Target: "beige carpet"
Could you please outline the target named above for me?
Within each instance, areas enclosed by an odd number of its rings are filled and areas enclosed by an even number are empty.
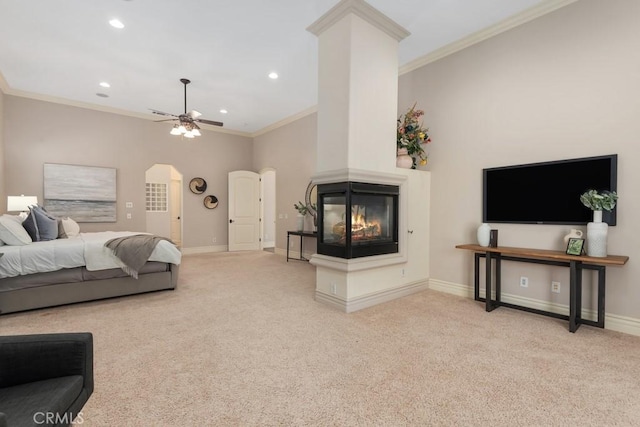
[[[486,314],[483,304],[431,290],[348,315],[314,302],[314,267],[301,261],[286,262],[283,256],[263,252],[185,255],[178,290],[135,296],[0,317],[0,334],[35,333],[65,331],[92,331],[95,339],[95,391],[83,411],[84,426],[553,426],[636,426],[640,424],[640,337],[582,326],[575,335],[567,332],[567,322],[503,308]]]

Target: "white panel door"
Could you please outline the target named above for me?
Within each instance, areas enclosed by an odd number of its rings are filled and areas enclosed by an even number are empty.
[[[229,251],[250,250],[260,250],[260,176],[256,173],[248,171],[235,171],[229,173],[228,185],[229,203],[229,243],[228,245]]]
[[[182,180],[171,180],[170,200],[169,198],[170,204],[169,208],[171,216],[170,224],[171,232],[171,240],[179,247],[181,247],[181,221],[182,211],[181,205],[182,197],[181,193],[182,185]]]

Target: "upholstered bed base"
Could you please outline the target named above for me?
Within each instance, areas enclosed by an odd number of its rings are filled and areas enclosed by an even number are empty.
[[[177,287],[179,266],[172,264],[167,264],[163,271],[155,271],[139,275],[138,280],[128,276],[58,283],[35,286],[31,284],[27,287],[0,291],[0,315],[22,311],[68,304],[136,294],[161,290],[171,290]],[[0,279],[0,286],[4,279]]]

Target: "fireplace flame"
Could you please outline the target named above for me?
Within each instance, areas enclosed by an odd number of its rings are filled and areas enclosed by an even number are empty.
[[[360,240],[376,238],[381,235],[381,227],[379,221],[375,221],[367,222],[365,216],[361,214],[360,215],[352,215],[351,228],[352,236],[352,240]]]

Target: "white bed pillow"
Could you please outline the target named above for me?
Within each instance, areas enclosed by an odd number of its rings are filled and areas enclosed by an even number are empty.
[[[22,220],[17,216],[3,214],[0,218],[0,239],[6,244],[12,246],[19,246],[28,244],[32,242],[32,239],[22,225]]]
[[[60,218],[58,224],[58,238],[74,238],[79,236],[80,232],[80,228],[77,222],[70,218]]]

